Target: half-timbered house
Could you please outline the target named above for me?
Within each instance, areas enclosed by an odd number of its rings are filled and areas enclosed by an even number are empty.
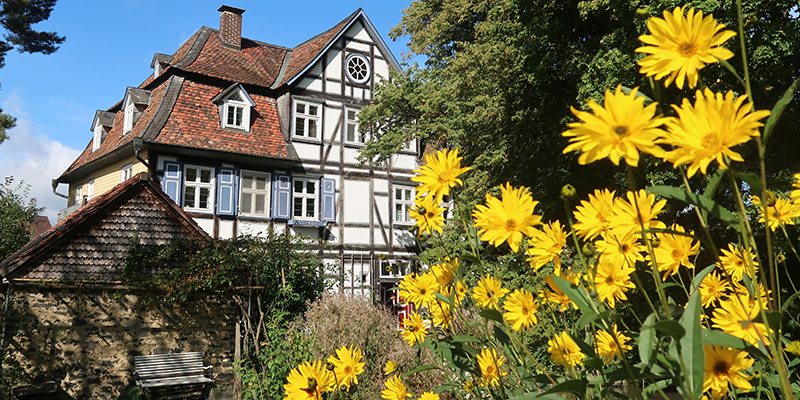
[[[370,137],[358,122],[359,110],[372,101],[376,83],[401,67],[361,8],[332,28],[291,49],[241,37],[243,10],[223,5],[218,29],[202,27],[172,54],[155,54],[152,60],[153,73],[139,85],[121,90],[121,102],[96,112],[90,126],[92,134],[86,149],[53,184],[69,184],[68,206],[61,214],[69,214],[90,198],[107,191],[139,172],[148,172],[159,181],[164,191],[212,237],[222,238],[263,233],[269,228],[307,235],[320,241],[319,253],[337,280],[337,290],[372,294],[387,301],[387,291],[408,266],[416,247],[408,211],[414,200],[414,184],[410,179],[418,162],[417,143],[410,141],[384,165],[362,165],[357,162],[358,151]]]

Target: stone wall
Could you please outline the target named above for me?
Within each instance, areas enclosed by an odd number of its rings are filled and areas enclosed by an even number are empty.
[[[3,370],[6,387],[55,381],[71,399],[115,399],[125,387],[135,385],[133,362],[134,356],[192,351],[202,352],[205,365],[212,365],[218,382],[224,386],[233,380],[233,360],[235,324],[241,313],[230,295],[202,297],[181,303],[165,304],[125,291],[77,289],[55,289],[30,286],[13,288],[8,312],[4,319],[6,323]],[[6,288],[2,288],[1,298],[5,301]]]

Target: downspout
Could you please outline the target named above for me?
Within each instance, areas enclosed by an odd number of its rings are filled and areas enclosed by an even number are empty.
[[[52,189],[54,194],[65,199],[69,199],[69,197],[68,196],[61,193],[57,192],[57,188],[59,184],[59,182],[57,182],[57,179],[52,179],[51,181]]]
[[[150,164],[142,158],[139,154],[140,150],[144,147],[144,140],[140,137],[134,137],[133,140],[133,146],[136,159],[140,162],[146,167],[148,171],[148,175],[151,179],[155,179],[155,172],[152,168]]]

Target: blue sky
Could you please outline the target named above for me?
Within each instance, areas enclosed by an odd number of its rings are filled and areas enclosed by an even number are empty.
[[[150,62],[155,52],[171,54],[201,26],[219,27],[218,7],[224,4],[244,9],[243,20],[243,36],[273,44],[292,47],[333,26],[361,6],[399,60],[402,52],[408,51],[403,37],[397,43],[388,38],[388,31],[401,21],[402,11],[410,5],[411,0],[354,1],[270,1],[220,0],[172,1],[166,0],[62,1],[58,2],[50,18],[35,27],[41,30],[55,31],[67,38],[60,49],[52,55],[21,54],[13,50],[7,54],[5,67],[0,70],[0,108],[18,118],[18,126],[8,131],[10,138],[0,146],[0,179],[10,175],[31,185],[31,195],[47,208],[46,213],[54,224],[57,211],[66,206],[66,200],[51,194],[50,181],[60,175],[85,147],[91,138],[90,126],[96,109],[106,109],[122,99],[126,86],[137,86],[151,73]],[[66,186],[62,184],[58,191],[66,193]]]

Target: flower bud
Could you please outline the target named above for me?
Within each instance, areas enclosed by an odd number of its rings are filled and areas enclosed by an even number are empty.
[[[410,226],[407,228],[409,232],[414,232],[414,231],[416,228],[416,226],[412,226],[414,225]]]
[[[591,242],[587,242],[583,245],[582,249],[582,253],[586,256],[589,257],[593,256],[596,252],[595,245]]]
[[[776,258],[776,259],[778,263],[782,263],[786,261],[786,256],[783,254],[778,254]]]
[[[771,207],[775,206],[776,202],[776,198],[775,194],[771,190],[767,190],[766,193],[766,197],[764,203],[766,206]]]
[[[327,361],[325,365],[325,368],[330,371],[333,371],[335,368],[335,363],[334,365],[331,361]]]
[[[568,200],[574,198],[576,194],[576,190],[572,185],[568,184],[566,184],[561,188],[561,192],[560,197],[565,200]]]
[[[315,378],[311,377],[309,377],[307,383],[308,381],[308,385],[307,389],[312,392],[316,390],[317,386],[317,382]]]
[[[420,242],[426,242],[428,237],[423,234],[419,234],[417,237],[417,240]]]
[[[651,244],[653,248],[659,247],[661,243],[661,241],[657,236],[653,235],[650,239]]]
[[[387,259],[387,255],[382,253],[378,256],[380,260],[385,260]]]
[[[427,211],[425,207],[418,207],[417,212],[421,215],[425,215]]]

